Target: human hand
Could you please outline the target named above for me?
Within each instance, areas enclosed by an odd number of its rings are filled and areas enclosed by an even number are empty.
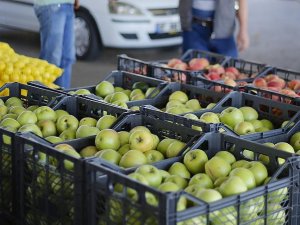
[[[80,0],[75,0],[74,5],[74,9],[77,10],[78,10],[80,6],[79,1]]]
[[[237,39],[237,46],[239,51],[241,52],[247,49],[248,48],[250,43],[249,38],[248,32],[242,31],[241,30],[238,32]]]

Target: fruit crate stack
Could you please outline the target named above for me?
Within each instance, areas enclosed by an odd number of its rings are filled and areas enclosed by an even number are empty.
[[[0,106],[1,110],[0,135],[0,216],[7,220],[13,221],[16,209],[14,203],[14,198],[17,197],[13,194],[15,191],[17,177],[15,173],[15,169],[18,165],[13,164],[16,156],[15,141],[15,133],[20,125],[20,123],[24,123],[31,118],[24,116],[20,117],[19,122],[13,118],[17,119],[17,115],[21,113],[24,109],[24,107],[28,108],[36,106],[52,106],[58,103],[65,95],[52,89],[35,87],[35,86],[28,85],[17,83],[7,83],[0,88],[0,92],[5,92],[5,98],[4,96],[0,98],[1,105]],[[24,131],[27,129],[24,126]]]
[[[275,67],[270,67],[262,73],[250,84],[246,86],[246,92],[254,94],[277,101],[283,102],[291,104],[300,105],[299,95],[300,83],[300,73],[293,71],[279,68]]]
[[[275,151],[270,147],[236,137],[217,133],[208,133],[203,135],[196,145],[183,155],[172,159],[162,161],[154,165],[141,165],[130,173],[117,173],[109,167],[99,166],[98,159],[90,159],[87,165],[88,176],[87,185],[88,201],[88,224],[159,224],[164,225],[187,224],[199,225],[208,224],[299,224],[299,166],[300,157],[295,157],[290,153],[282,151]],[[270,159],[267,165],[257,161],[259,154],[267,155]],[[253,153],[255,160],[248,160],[242,155],[245,149]]]
[[[156,99],[156,95],[165,89],[168,85],[168,83],[161,80],[149,77],[142,76],[140,75],[122,71],[114,71],[96,85],[81,87],[73,88],[65,90],[66,93],[71,94],[80,95],[84,95],[91,98],[100,99],[112,104],[118,105],[125,108],[130,108],[139,105],[141,100],[148,99]]]
[[[86,184],[87,175],[85,175],[86,160],[96,156],[100,161],[99,165],[109,168],[118,168],[114,171],[121,171],[121,167],[114,166],[115,160],[125,163],[121,166],[128,167],[134,167],[140,165],[139,160],[141,157],[144,164],[161,160],[162,153],[152,149],[155,141],[155,145],[159,145],[158,141],[175,143],[170,151],[165,153],[166,157],[173,158],[196,143],[202,133],[191,128],[195,124],[201,127],[201,123],[193,123],[187,119],[186,120],[183,127],[177,120],[174,124],[157,118],[136,113],[129,113],[120,118],[111,129],[103,129],[95,136],[91,136],[56,144],[51,144],[42,139],[33,136],[28,134],[19,134],[17,142],[20,153],[17,159],[18,166],[17,176],[21,178],[18,184],[18,194],[20,213],[18,217],[21,221],[26,221],[26,224],[36,224],[38,220],[47,224],[51,223],[60,224],[84,224],[84,220],[86,211],[83,204],[85,200],[86,193],[83,189]],[[152,143],[150,147],[148,143],[150,154],[145,154],[140,151],[127,149],[122,153],[120,146],[122,141],[125,148],[129,140],[125,131],[132,129],[149,129],[154,133],[151,135],[146,131],[141,132],[151,139],[145,139],[146,145],[142,148],[147,147],[147,141]],[[133,161],[137,161],[137,164],[125,161],[134,151]],[[135,144],[139,144],[140,137],[138,136]],[[154,152],[158,153],[160,157],[157,157]],[[115,159],[116,154],[120,158]]]

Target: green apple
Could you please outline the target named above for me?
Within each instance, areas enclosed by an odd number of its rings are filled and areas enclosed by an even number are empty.
[[[9,113],[7,114],[3,116],[2,115],[2,120],[6,119],[7,118],[11,118],[16,120],[18,115],[16,114]]]
[[[156,150],[149,150],[145,152],[144,153],[145,157],[146,155],[147,161],[150,165],[151,164],[155,162],[156,162],[160,161],[164,159],[164,155],[160,152]]]
[[[230,177],[219,177],[219,178],[215,180],[214,184],[213,184],[215,188],[220,187],[222,183],[228,179]]]
[[[176,91],[172,93],[169,97],[169,101],[176,100],[182,102],[180,103],[185,103],[189,100],[187,94],[185,92],[181,91]]]
[[[189,113],[185,114],[183,117],[194,120],[196,120],[197,122],[198,118],[195,114]]]
[[[40,129],[42,133],[44,138],[50,136],[55,136],[57,134],[55,122],[52,120],[39,120],[37,124]]]
[[[101,131],[96,127],[91,127],[87,125],[82,125],[81,127],[80,125],[76,131],[76,138],[82,138],[96,135]]]
[[[126,168],[134,167],[142,165],[147,164],[147,159],[146,157],[141,151],[137,150],[130,150],[124,154],[121,158],[119,165],[120,166]]]
[[[181,107],[185,105],[180,101],[178,100],[170,100],[172,101],[168,101],[168,103],[166,105],[166,109],[169,109],[175,107]]]
[[[144,94],[142,93],[134,95],[130,98],[130,101],[133,101],[142,100],[146,98]]]
[[[137,126],[133,128],[129,131],[130,133],[131,134],[136,131],[140,130],[145,131],[151,133],[151,132],[147,127],[143,126]]]
[[[178,140],[174,140],[168,147],[165,154],[166,154],[166,157],[169,158],[175,157],[179,155],[179,154],[183,149],[186,145],[187,144],[183,142]]]
[[[95,146],[96,146],[98,150],[109,149],[118,150],[120,146],[120,142],[118,133],[114,130],[110,129],[103,129],[105,130],[101,130],[97,135],[95,139]]]
[[[121,154],[116,151],[112,149],[103,149],[105,150],[101,150],[97,156],[98,157],[103,159],[113,164],[114,164],[118,165],[120,161],[121,157]]]
[[[176,162],[174,163],[170,166],[170,167],[168,171],[170,174],[171,175],[178,175],[186,179],[190,179],[191,175],[190,173],[184,164],[180,162]]]
[[[89,90],[85,89],[80,89],[76,90],[74,94],[79,95],[90,95],[91,93]]]
[[[110,94],[114,93],[114,88],[113,84],[108,81],[103,81],[98,84],[97,84],[95,89],[96,93],[97,96],[104,97]]]
[[[244,122],[241,122],[235,125],[234,130],[237,134],[241,135],[245,135],[250,134],[255,132],[255,128],[254,127],[252,124],[252,123],[246,121],[242,121]]]
[[[177,184],[180,189],[183,189],[187,187],[188,183],[188,181],[184,178],[178,175],[171,175],[167,177],[164,182],[171,182]]]
[[[236,162],[236,160],[233,154],[227,151],[220,151],[218,152],[214,155],[220,157],[226,161],[231,165],[235,162]]]
[[[173,115],[177,115],[185,113],[184,111],[184,107],[170,107],[172,108],[168,108],[166,111],[166,113],[172,114]]]
[[[35,124],[26,124],[22,126],[17,130],[20,132],[31,132],[41,137],[42,137],[42,133],[39,127]]]
[[[38,121],[45,120],[51,120],[55,122],[57,118],[56,114],[54,110],[47,106],[41,106],[39,107],[35,110],[34,111],[35,115],[36,114]]]
[[[32,111],[36,110],[39,106],[37,105],[32,105],[28,107],[27,110]]]
[[[260,162],[261,161],[262,162],[266,165],[270,164],[269,163],[269,157],[265,155],[261,154],[260,154],[258,158]],[[265,142],[267,143],[263,143],[263,145],[267,145],[266,146],[274,148],[275,146],[276,145],[270,142]]]
[[[231,166],[227,161],[220,157],[216,156],[215,156],[210,159],[210,161],[209,159],[205,165],[205,171],[208,176],[214,181],[218,178],[227,176],[230,172],[231,170]]]
[[[216,103],[209,103],[206,107],[206,109],[213,109],[215,107]]]
[[[130,96],[132,91],[128,89],[124,89],[126,90],[120,91],[124,93],[130,98]]]
[[[207,123],[220,123],[220,122],[219,118],[217,114],[213,112],[207,112],[203,113],[200,117],[200,121]]]
[[[258,113],[254,108],[247,106],[242,106],[244,107],[239,108],[243,114],[244,120],[247,121],[257,120],[258,118]]]
[[[287,128],[292,127],[296,124],[293,122],[291,122],[288,127],[286,127],[290,121],[288,120],[286,121],[285,121],[281,124],[281,128]]]
[[[54,147],[54,148],[59,151],[60,151],[77,159],[81,158],[80,154],[70,145],[68,144],[59,144]],[[74,163],[69,160],[64,160],[64,165],[67,170],[73,170],[74,168]]]
[[[263,127],[267,128],[269,130],[273,130],[274,129],[274,125],[273,124],[270,120],[265,119],[261,119],[263,120],[259,120],[263,123]]]
[[[145,95],[145,97],[148,98],[152,98],[156,97],[159,93],[159,89],[156,88],[158,87],[150,87],[146,90]]]
[[[55,111],[57,120],[61,117],[66,115],[70,115],[69,114],[67,111],[60,109],[56,110]]]
[[[219,200],[222,199],[222,195],[217,191],[213,189],[203,189],[197,192],[195,197],[196,197],[202,200],[203,201],[207,202],[211,203],[209,202],[214,202]]]
[[[102,99],[106,102],[110,103],[111,101],[111,97],[113,96],[113,92],[112,94],[110,94],[104,97],[106,98]]]
[[[159,137],[157,135],[153,134],[152,133],[153,143],[152,149],[156,149],[160,141]]]
[[[285,211],[286,211],[284,207],[283,207],[279,204],[268,204],[267,208],[267,212],[265,213],[263,210],[261,213],[262,216],[266,216],[266,224],[268,224],[281,225],[286,224],[286,216]]]
[[[121,92],[115,92],[112,96],[110,100],[111,103],[118,101],[123,102],[125,103],[129,101],[129,98],[125,93]]]
[[[37,118],[34,112],[30,111],[24,111],[17,117],[17,121],[21,124],[19,125],[31,124],[35,124],[37,122]]]
[[[260,129],[266,129],[263,127],[263,123],[259,120],[253,120],[249,121],[253,126],[255,130],[256,131]]]
[[[133,83],[132,87],[133,91],[135,89],[139,89],[143,91],[144,92],[149,88],[149,84],[145,83],[147,82],[139,81],[137,81]]]
[[[124,90],[124,88],[120,87],[114,87],[114,92],[120,92]]]
[[[236,124],[237,124],[244,121],[244,117],[242,111],[234,107],[229,107],[225,109],[221,112],[221,113],[219,117],[221,122],[227,125],[232,128],[234,128]]]
[[[296,142],[299,140],[300,140],[300,132],[295,132],[297,133],[294,133],[291,137],[289,142],[291,146],[292,145],[294,147]]]
[[[195,194],[201,190],[205,189],[205,187],[204,187],[200,184],[191,184],[193,185],[189,185],[183,190],[186,192],[194,196],[197,195]]]
[[[55,136],[49,136],[44,138],[51,143],[56,143],[63,142],[63,139],[59,137]]]
[[[8,111],[8,113],[12,113],[18,115],[20,115],[23,111],[27,111],[26,110],[23,106],[11,106]]]
[[[160,171],[162,178],[162,183],[164,183],[164,182],[167,178],[168,177],[172,175],[168,174],[170,173],[164,170],[160,169],[158,170]]]
[[[253,174],[255,178],[256,184],[256,186],[260,186],[265,180],[268,176],[268,172],[266,167],[265,166],[265,165],[260,162],[256,161],[252,161],[242,167],[244,167],[250,170]]]
[[[130,99],[134,96],[138,94],[144,94],[142,90],[140,89],[135,89],[131,91],[129,95],[129,99]],[[128,96],[126,93],[125,94]]]
[[[127,131],[119,131],[118,134],[119,134],[120,144],[122,146],[129,143],[129,141],[130,133]]]
[[[161,140],[158,145],[157,148],[157,150],[161,152],[164,156],[166,156],[166,152],[168,148],[169,145],[174,142],[175,139],[168,138],[164,138],[166,139]]]
[[[63,131],[67,129],[71,129],[76,130],[78,128],[79,122],[77,118],[75,116],[71,115],[64,115],[57,118],[56,124],[57,130],[59,134],[63,132]]]
[[[160,171],[155,167],[151,165],[142,165],[136,169],[135,172],[143,175],[147,180],[150,186],[154,187],[158,187],[161,183],[162,181],[162,177]]]
[[[96,124],[96,127],[100,130],[102,130],[110,128],[114,123],[117,119],[115,116],[111,115],[105,115],[100,118],[99,119]]]
[[[76,130],[72,128],[68,128],[65,130],[61,133],[60,133],[59,137],[65,141],[68,140],[72,140],[76,138]]]
[[[219,188],[221,194],[225,197],[233,195],[240,194],[247,191],[247,186],[240,177],[236,176],[230,176],[227,180],[223,182]]]
[[[82,118],[79,122],[79,126],[83,125],[87,125],[93,127],[95,127],[97,123],[97,120],[95,118],[89,117],[86,117]]]
[[[5,102],[5,104],[7,107],[16,106],[23,106],[23,103],[21,99],[17,97],[12,97],[8,98]]]
[[[190,172],[190,173],[195,174],[200,173],[204,171],[204,166],[205,164],[208,160],[207,154],[202,150],[198,149],[194,149],[186,153],[183,160],[184,164]]]
[[[247,167],[249,163],[249,161],[245,160],[239,160],[235,162],[231,165],[232,169],[238,168],[239,167],[243,167],[247,168]]]
[[[0,127],[11,127],[16,129],[16,130],[20,127],[21,127],[20,123],[16,120],[11,118],[7,118],[3,119],[0,123]]]
[[[192,109],[192,111],[197,111],[201,109],[201,106],[198,99],[192,99],[188,100],[185,104],[188,108]]]
[[[140,107],[138,106],[133,106],[129,108],[131,109],[129,110],[134,111],[140,111]]]
[[[199,173],[197,174],[196,174],[190,179],[189,184],[190,185],[198,184],[199,185],[205,188],[213,188],[213,183],[211,179],[207,174],[203,173]]]
[[[163,192],[175,192],[180,190],[180,187],[176,184],[172,182],[165,182],[161,184],[158,188],[158,190],[162,191]]]
[[[295,151],[293,147],[289,144],[285,142],[279,142],[280,143],[276,143],[274,146],[275,149],[285,151],[291,153],[295,153]],[[285,159],[279,158],[278,157],[278,161],[279,165],[282,165],[285,161]]]
[[[130,149],[130,145],[129,144],[125,144],[121,146],[118,150],[118,151],[122,156],[127,152],[132,149]]]
[[[5,105],[5,104],[3,100],[4,99],[0,99],[0,105]]]
[[[153,145],[153,139],[152,134],[146,131],[138,130],[130,134],[129,140],[130,148],[133,149],[138,150],[142,152],[145,152],[152,149]]]
[[[241,178],[246,185],[248,190],[252,189],[256,187],[256,183],[255,178],[253,174],[249,169],[241,167],[233,169],[230,173],[229,176],[229,177],[233,176],[237,176]]]
[[[277,189],[268,193],[268,203],[275,204],[279,204],[283,201],[289,200],[288,199],[288,187],[283,188]],[[265,185],[269,183],[271,178],[272,177],[268,177],[264,182]],[[275,179],[274,183],[276,181]]]

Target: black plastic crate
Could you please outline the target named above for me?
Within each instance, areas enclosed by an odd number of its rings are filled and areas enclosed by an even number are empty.
[[[28,133],[24,134],[18,133],[16,136],[17,147],[18,153],[16,161],[18,168],[16,173],[18,177],[17,184],[16,200],[18,212],[17,216],[18,220],[18,224],[34,225],[41,224],[76,224],[80,225],[85,223],[84,218],[85,209],[83,205],[84,201],[84,197],[83,186],[85,178],[84,173],[84,159],[71,156],[55,149],[53,145],[32,134]],[[86,141],[77,139],[71,143],[65,141],[74,148],[80,148]]]
[[[253,94],[266,98],[273,99],[273,100],[287,103],[296,105],[300,105],[300,100],[298,96],[289,95],[284,93],[282,93],[275,91],[256,87],[252,84],[250,84],[245,87],[245,91],[249,93]],[[257,78],[263,78],[269,75],[274,74],[272,75],[277,75],[281,78],[286,82],[286,84],[285,89],[287,86],[288,82],[292,81],[293,80],[300,80],[300,73],[298,72],[293,71],[274,67],[269,67],[269,69],[260,74]],[[299,90],[295,92],[297,93],[295,94],[299,94]]]
[[[149,105],[153,106],[159,109],[163,109],[169,101],[169,97],[173,92],[178,91],[182,91],[186,93],[188,95],[189,99],[196,99],[200,102],[202,107],[206,107],[211,103],[216,103],[220,101],[223,97],[227,95],[227,93],[225,92],[214,92],[216,91],[206,89],[206,87],[197,87],[193,85],[183,84],[181,84],[177,82],[172,82],[161,92],[157,95],[155,99],[147,99],[136,102],[136,105],[140,106]],[[218,82],[217,85],[219,85]]]
[[[126,55],[118,55],[118,69],[121,70],[132,72],[147,76],[165,80],[168,81],[177,81],[181,83],[193,84],[193,78],[198,76],[203,77],[203,70],[193,71],[184,70],[168,68],[162,64],[167,64],[168,60],[156,60],[146,62],[138,59],[131,58]],[[215,53],[204,51],[197,50],[191,49],[185,52],[179,59],[186,63],[193,58],[206,58],[212,64],[218,64],[222,65],[228,58],[228,57]],[[186,80],[183,78],[186,77]]]
[[[299,215],[300,211],[299,204],[299,172],[300,158],[294,157],[289,153],[281,151],[274,152],[272,148],[255,143],[232,136],[228,136],[217,133],[207,133],[198,141],[198,147],[206,152],[209,158],[215,155],[218,151],[227,149],[231,151],[237,159],[245,159],[242,152],[246,149],[253,152],[256,157],[259,154],[266,154],[271,158],[268,168],[271,178],[270,183],[255,188],[244,193],[227,197],[211,203],[207,203],[196,198],[183,191],[163,193],[154,188],[147,186],[125,176],[125,174],[117,173],[110,169],[99,165],[98,159],[92,159],[87,162],[87,175],[86,192],[90,194],[87,199],[87,206],[89,214],[87,218],[88,224],[122,224],[126,225],[137,224],[153,224],[164,225],[187,224],[209,224],[215,213],[222,218],[220,222],[226,224],[276,224],[272,219],[274,214],[267,213],[268,201],[277,192],[281,194],[278,203],[281,207],[277,209],[278,218],[282,223],[278,224],[299,224]],[[186,198],[195,205],[181,211],[176,211],[176,205],[182,198]],[[163,169],[168,168],[171,164],[182,160],[182,156],[177,158],[168,160],[157,164],[156,167]],[[258,213],[253,209],[259,206],[260,208],[260,216],[251,217],[251,212]],[[286,159],[285,163],[279,167],[277,161],[278,157]],[[123,186],[123,192],[116,192],[115,185],[119,184]],[[156,200],[157,204],[151,204],[150,197]],[[137,197],[133,199],[129,194],[128,189],[132,193]],[[242,215],[247,217],[247,221],[241,221]],[[280,192],[285,189],[287,192]]]
[[[221,100],[217,104],[213,109],[204,111],[198,111],[193,113],[199,117],[205,112],[210,111],[215,113],[219,113],[228,107],[234,107],[239,108],[243,106],[249,106],[253,108],[257,111],[259,115],[259,119],[266,119],[270,120],[277,129],[274,129],[269,131],[252,133],[252,134],[243,135],[239,136],[250,140],[255,140],[284,133],[289,129],[290,124],[298,121],[300,117],[299,110],[300,110],[299,106],[274,101],[257,96],[252,95],[247,93],[239,92],[231,92]],[[234,131],[229,128],[225,126],[223,128],[230,134],[238,136]],[[281,128],[282,122],[290,120],[289,124]]]
[[[108,81],[112,83],[115,87],[121,87],[125,89],[129,89],[132,90],[132,87],[135,82],[143,82],[149,85],[149,87],[153,87],[157,88],[146,98],[152,99],[151,98],[155,99],[157,97],[153,96],[153,92],[154,93],[162,91],[168,84],[168,83],[154,78],[143,76],[127,72],[121,71],[114,71],[109,75],[102,80],[104,81]],[[87,97],[91,97],[95,99],[101,99],[101,97],[96,96],[96,86],[98,85],[91,85],[93,86],[89,86],[73,88],[65,90],[65,92],[75,91],[81,89],[85,89],[91,92],[91,95],[86,95]],[[137,100],[135,101],[130,101],[126,103],[128,107],[131,107],[135,105],[135,102],[139,102],[141,100]]]
[[[14,159],[16,156],[16,149],[14,148],[15,142],[15,133],[0,127],[0,214],[6,215],[7,219],[14,220],[15,218],[15,208],[13,200],[16,186],[15,183],[16,176],[14,175],[17,165],[14,165]],[[7,83],[0,88],[0,92],[4,91],[5,96],[1,96],[0,98],[4,101],[11,97],[17,97],[21,99],[25,107],[33,105],[38,105],[40,106],[45,105],[52,106],[56,104],[65,97],[65,95],[50,89],[38,87],[17,83]]]
[[[251,82],[257,77],[261,74],[270,69],[266,64],[255,62],[249,61],[242,59],[230,58],[223,64],[224,68],[232,67],[236,68],[239,72],[245,74],[245,77],[246,78],[234,80],[238,82],[243,81],[248,83]]]

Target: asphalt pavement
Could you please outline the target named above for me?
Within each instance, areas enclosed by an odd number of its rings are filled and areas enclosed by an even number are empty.
[[[249,0],[249,31],[251,43],[249,49],[240,54],[240,58],[251,61],[259,62],[282,68],[289,69],[300,72],[300,44],[299,40],[300,34],[300,0]],[[72,87],[76,87],[95,84],[105,77],[113,70],[117,69],[117,54],[126,54],[129,56],[143,60],[156,60],[169,59],[175,57],[179,57],[181,53],[180,46],[176,47],[153,49],[141,49],[137,50],[127,49],[117,49],[105,48],[97,59],[88,62],[84,61],[77,61],[73,68]],[[0,40],[8,43],[14,48],[17,53],[38,58],[39,52],[39,34],[21,31],[8,30],[0,28]]]

